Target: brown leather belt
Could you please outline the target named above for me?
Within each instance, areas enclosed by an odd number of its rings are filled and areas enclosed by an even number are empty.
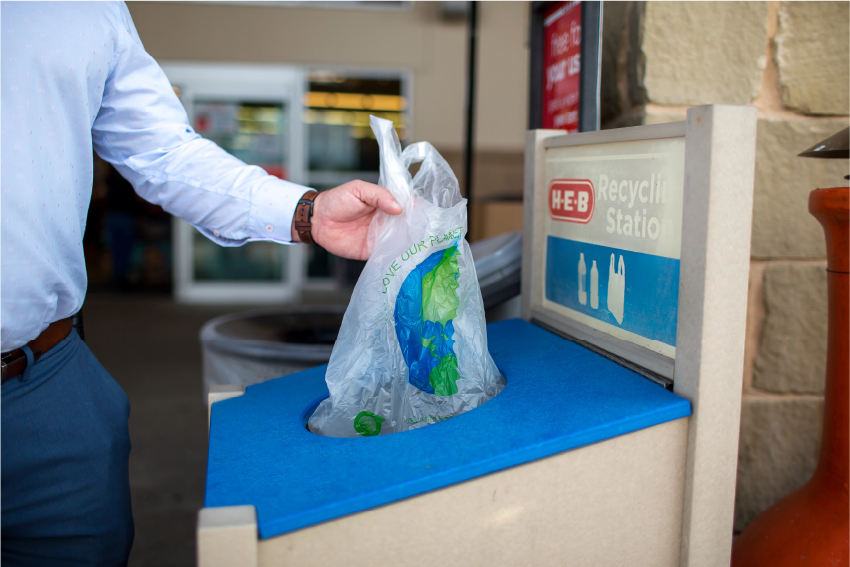
[[[35,339],[27,343],[33,355],[34,361],[36,361],[63,340],[68,337],[72,329],[72,322],[70,317],[52,323]],[[2,374],[2,383],[23,373],[27,366],[27,357],[22,348],[2,354],[2,362],[0,362],[0,374]]]

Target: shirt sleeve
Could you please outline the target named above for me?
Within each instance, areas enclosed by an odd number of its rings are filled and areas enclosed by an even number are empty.
[[[185,111],[161,68],[143,47],[125,4],[120,3],[116,9],[113,65],[105,84],[101,105],[92,127],[93,144],[98,154],[114,166],[130,182],[141,197],[186,220],[207,237],[224,246],[238,246],[250,241],[263,240],[290,243],[292,218],[298,201],[309,188],[271,176],[259,167],[247,165],[196,133],[190,125]]]

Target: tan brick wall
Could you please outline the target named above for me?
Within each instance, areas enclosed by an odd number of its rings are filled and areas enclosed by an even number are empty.
[[[731,2],[725,3],[625,2],[604,17],[605,43],[613,50],[639,49],[640,55],[603,58],[603,79],[618,86],[603,92],[603,103],[609,110],[602,127],[683,120],[688,107],[707,103],[754,104],[759,112],[748,323],[736,505],[735,529],[740,531],[763,510],[807,481],[814,471],[820,439],[825,364],[827,312],[824,238],[821,227],[807,211],[808,193],[815,188],[844,185],[849,161],[801,159],[797,154],[848,125],[850,50],[850,4],[843,2]],[[628,21],[640,21],[641,30],[628,29]]]
[[[778,79],[782,101],[785,106],[810,114],[837,115],[847,114],[850,103],[847,87],[850,76],[848,57],[850,50],[850,36],[847,32],[850,15],[850,4],[843,2],[792,2],[781,2],[778,12],[778,28],[775,37],[775,59],[778,69]],[[815,41],[816,37],[827,41],[829,45],[823,50],[823,41]]]
[[[646,58],[645,84],[648,98],[655,103],[668,105],[733,104],[747,104],[759,93],[761,75],[765,64],[764,46],[767,39],[766,20],[767,8],[764,2],[647,2],[643,48]]]

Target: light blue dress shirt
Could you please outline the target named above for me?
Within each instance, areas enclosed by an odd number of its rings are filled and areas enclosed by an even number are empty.
[[[92,148],[132,183],[139,196],[188,221],[221,246],[237,246],[256,239],[289,243],[292,217],[298,200],[309,189],[271,176],[258,167],[247,165],[195,133],[180,102],[158,64],[145,51],[124,2],[2,2],[2,7],[2,82],[2,120],[0,161],[2,234],[0,262],[0,350],[5,353],[33,339],[52,322],[75,314],[83,304],[87,283],[82,241],[92,190]]]

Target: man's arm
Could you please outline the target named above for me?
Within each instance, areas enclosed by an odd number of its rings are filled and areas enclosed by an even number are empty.
[[[298,199],[309,189],[271,176],[258,167],[248,165],[227,153],[212,142],[204,139],[191,128],[185,111],[162,70],[142,46],[124,3],[116,7],[113,67],[106,81],[100,109],[92,127],[92,138],[95,149],[102,158],[113,164],[143,198],[188,221],[211,239],[224,246],[237,246],[253,240],[290,241],[290,221]]]
[[[185,111],[160,67],[143,48],[125,5],[119,4],[121,22],[116,22],[114,66],[105,84],[101,107],[92,127],[92,137],[96,151],[130,181],[140,196],[191,223],[209,238],[224,246],[237,246],[253,240],[268,240],[286,243],[299,241],[291,227],[297,202],[309,188],[270,176],[259,167],[247,165],[193,131]],[[402,211],[385,189],[363,182],[353,182],[319,195],[314,208],[313,229],[314,241],[336,254],[360,258],[366,254],[366,229],[378,206],[391,215]]]

